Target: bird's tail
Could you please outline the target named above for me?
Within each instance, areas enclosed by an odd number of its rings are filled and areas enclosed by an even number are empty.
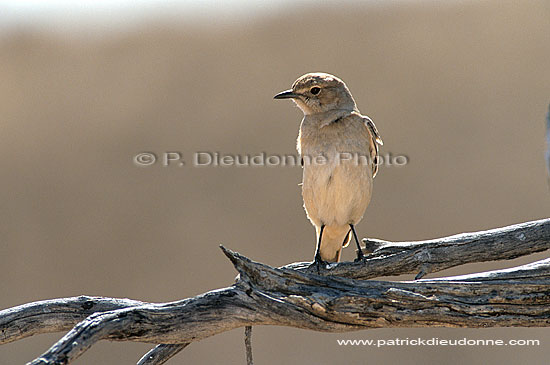
[[[340,227],[326,226],[323,231],[322,239],[320,249],[320,255],[322,260],[328,262],[338,262],[340,258],[343,247],[346,247],[349,243],[351,236],[349,226]],[[317,241],[320,230],[317,228]]]

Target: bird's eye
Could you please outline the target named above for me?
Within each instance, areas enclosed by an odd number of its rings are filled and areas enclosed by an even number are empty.
[[[313,87],[310,89],[310,93],[314,95],[320,94],[318,93],[322,90],[318,87]]]

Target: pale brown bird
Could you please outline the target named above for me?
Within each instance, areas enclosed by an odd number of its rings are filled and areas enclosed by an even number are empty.
[[[324,73],[308,73],[297,79],[291,89],[275,95],[274,99],[292,99],[304,113],[297,142],[297,148],[302,160],[303,169],[302,192],[305,209],[308,217],[316,229],[317,239],[315,258],[315,264],[319,265],[323,262],[339,262],[342,248],[347,246],[353,233],[357,246],[357,260],[363,259],[363,255],[354,226],[361,220],[371,199],[373,179],[378,169],[378,145],[383,143],[374,123],[369,117],[361,115],[351,94],[344,82],[335,76]]]

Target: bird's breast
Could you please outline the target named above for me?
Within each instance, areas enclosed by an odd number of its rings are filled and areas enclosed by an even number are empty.
[[[304,164],[302,189],[305,207],[312,221],[317,221],[327,225],[345,225],[351,222],[355,223],[360,220],[370,200],[372,188],[372,172],[368,139],[368,133],[363,125],[359,125],[363,129],[355,128],[347,119],[321,128],[316,128],[303,124],[300,133],[300,148]]]

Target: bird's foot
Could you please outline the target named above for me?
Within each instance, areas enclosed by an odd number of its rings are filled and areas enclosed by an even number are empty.
[[[318,253],[315,257],[314,262],[308,267],[313,268],[315,268],[318,274],[320,275],[321,271],[321,267],[323,267],[323,269],[326,269],[326,267],[328,264],[329,263],[323,260],[322,260],[319,254]]]
[[[354,261],[354,262],[358,262],[363,261],[363,260],[365,257],[362,251],[363,250],[356,250],[357,254],[357,256],[355,260]]]

